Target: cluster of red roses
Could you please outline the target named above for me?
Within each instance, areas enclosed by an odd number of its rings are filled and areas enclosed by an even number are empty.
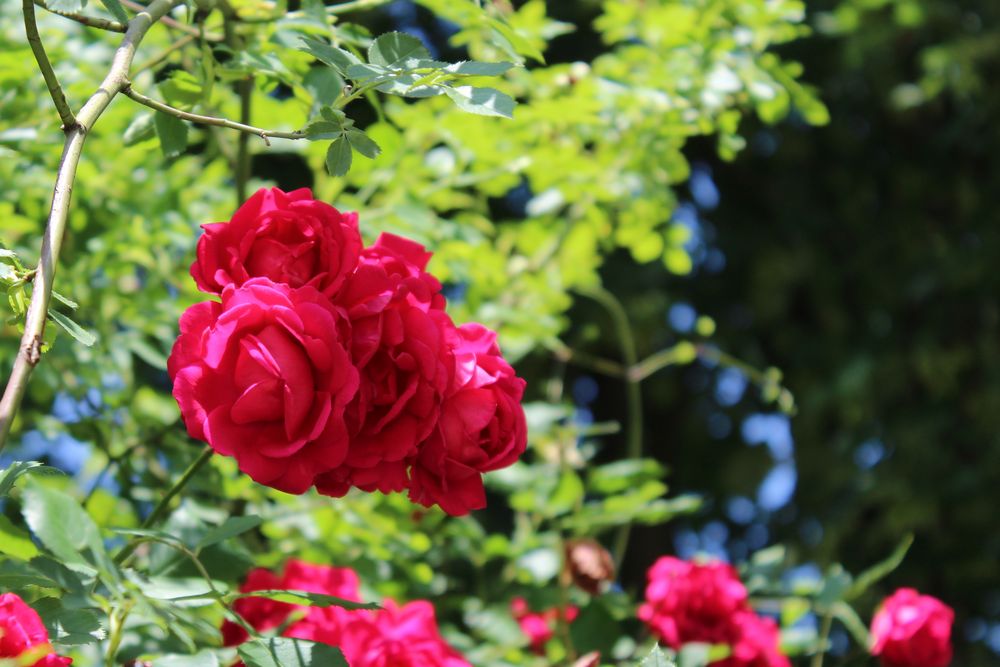
[[[363,247],[355,213],[342,214],[304,189],[286,193],[274,187],[256,192],[227,223],[206,224],[191,272],[199,288],[222,298],[191,306],[180,318],[180,333],[168,363],[174,394],[191,437],[207,441],[216,452],[235,458],[241,470],[260,483],[297,495],[315,485],[320,493],[339,498],[352,487],[385,492],[408,490],[411,500],[429,506],[435,504],[457,516],[486,506],[481,473],[510,465],[525,451],[527,426],[520,402],[525,384],[502,357],[492,331],[478,324],[455,325],[446,313],[440,282],[424,270],[431,255],[418,243],[385,233],[371,246]]]
[[[779,652],[779,632],[773,620],[758,616],[749,606],[747,592],[734,568],[722,562],[697,563],[663,556],[647,572],[646,602],[639,607],[639,616],[662,641],[676,649],[688,641],[730,645],[732,653],[725,659],[712,663],[713,667],[789,667],[790,661]],[[873,619],[871,654],[880,657],[883,667],[945,667],[951,662],[952,650],[950,638],[954,614],[950,608],[935,598],[904,587],[883,602]]]
[[[0,594],[0,663],[6,658],[15,658],[17,665],[27,667],[65,667],[72,664],[72,659],[58,656],[49,642],[48,633],[39,615],[18,596],[12,593]]]
[[[287,625],[281,633],[285,636],[319,642],[339,647],[351,667],[472,667],[467,661],[440,637],[433,606],[427,601],[415,601],[401,606],[387,599],[380,610],[349,610],[339,607],[304,607],[257,597],[240,598],[233,607],[255,630],[263,632]],[[272,589],[298,590],[329,595],[352,601],[360,601],[358,576],[352,569],[315,565],[293,559],[287,563],[281,577],[265,569],[252,570],[242,588],[243,592]],[[248,636],[243,627],[226,620],[222,628],[224,646],[235,646],[247,640]],[[297,612],[296,620],[289,621],[293,612]]]

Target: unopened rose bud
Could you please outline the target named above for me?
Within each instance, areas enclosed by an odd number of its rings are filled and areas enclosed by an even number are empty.
[[[567,541],[565,548],[565,559],[566,567],[574,583],[583,590],[593,595],[598,593],[603,583],[613,581],[615,574],[615,570],[613,560],[609,552],[596,540],[589,538],[582,538]]]
[[[583,656],[573,663],[573,667],[598,667],[600,663],[600,652],[594,651]]]

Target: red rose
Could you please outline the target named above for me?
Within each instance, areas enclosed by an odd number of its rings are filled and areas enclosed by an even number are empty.
[[[49,642],[47,631],[38,614],[17,595],[12,593],[0,594],[0,662],[7,658],[14,658],[16,664],[28,667],[64,667],[72,663],[71,659],[58,656]]]
[[[353,485],[368,491],[401,491],[407,483],[408,460],[437,423],[442,397],[449,384],[453,364],[446,340],[447,332],[455,327],[445,313],[440,283],[424,270],[430,256],[421,245],[400,237],[383,233],[373,246],[365,249],[357,269],[347,280],[336,300],[348,314],[352,329],[352,356],[360,371],[360,388],[346,412],[352,442],[345,464],[317,480],[317,487],[321,493],[341,497]]]
[[[792,667],[789,659],[780,652],[780,635],[776,623],[771,619],[761,617],[748,610],[737,613],[731,620],[735,636],[731,641],[731,654],[728,658],[711,663],[712,667]]]
[[[950,607],[934,597],[920,594],[912,588],[901,588],[883,602],[874,617],[871,630],[873,644],[870,652],[880,658],[884,667],[944,667],[952,661],[951,631],[955,613]]]
[[[391,600],[384,600],[382,610],[368,612],[362,611],[352,613],[350,620],[344,626],[338,643],[350,667],[472,667],[465,659],[441,638],[436,621],[434,608],[429,601],[416,601],[400,606]]]
[[[355,268],[362,246],[355,213],[342,214],[326,203],[314,200],[310,189],[300,189],[286,193],[277,188],[260,190],[239,208],[228,223],[214,223],[203,225],[204,233],[197,244],[197,259],[191,267],[191,273],[199,288],[206,292],[219,294],[229,284],[241,285],[253,277],[265,277],[291,287],[312,286],[329,296],[339,288],[348,274]]]
[[[734,568],[722,562],[694,563],[667,556],[657,560],[647,573],[646,601],[639,609],[639,618],[645,622],[655,634],[674,649],[687,642],[731,643],[733,637],[732,622],[737,612],[746,609],[747,593]]]
[[[348,610],[338,607],[319,608],[273,602],[264,598],[243,598],[234,603],[234,610],[260,632],[285,624],[293,611],[303,616],[287,628],[282,635],[333,645],[341,649],[350,667],[472,667],[441,638],[432,605],[425,601],[415,601],[401,607],[387,599],[380,610]],[[311,564],[292,559],[280,578],[265,570],[253,570],[241,590],[245,592],[270,588],[300,590],[331,595],[359,602],[357,575],[352,570]],[[247,640],[247,634],[236,624],[225,621],[222,630],[225,646],[232,646]]]
[[[450,331],[450,347],[454,356],[454,377],[443,404],[437,427],[420,447],[411,474],[410,499],[427,506],[437,503],[451,515],[462,515],[485,506],[485,494],[481,473],[509,466],[525,451],[527,437],[525,416],[520,403],[525,387],[524,380],[516,376],[512,367],[504,360],[496,343],[496,333],[475,322]]]
[[[246,592],[265,590],[296,590],[329,595],[352,601],[360,601],[359,582],[356,574],[352,569],[315,565],[300,560],[292,559],[287,562],[281,578],[266,569],[259,568],[252,570],[239,591]],[[232,609],[241,616],[256,630],[262,632],[281,626],[295,610],[303,611],[303,618],[289,626],[285,632],[285,636],[318,641],[334,632],[339,632],[339,627],[347,611],[338,607],[305,607],[261,597],[238,598]],[[245,629],[236,623],[226,620],[222,625],[223,646],[234,646],[246,641],[249,637]]]
[[[235,457],[241,470],[258,482],[289,493],[305,493],[318,474],[339,467],[347,455],[348,435],[343,413],[357,390],[359,376],[344,345],[350,334],[344,313],[313,287],[293,289],[265,278],[253,278],[238,288],[232,284],[223,290],[221,303],[205,302],[192,306],[180,318],[181,333],[171,352],[167,370],[174,381],[173,392],[191,437],[207,441],[217,453]]]
[[[554,637],[559,618],[560,610],[557,606],[540,612],[533,612],[524,598],[518,597],[511,601],[511,614],[518,624],[522,632],[528,639],[531,650],[537,654],[544,655],[545,651],[545,645]],[[569,624],[577,617],[579,609],[575,606],[571,605],[566,608],[566,620]]]

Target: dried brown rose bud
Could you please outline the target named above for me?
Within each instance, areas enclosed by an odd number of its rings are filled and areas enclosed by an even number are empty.
[[[591,594],[598,593],[603,583],[613,581],[615,574],[615,570],[613,560],[609,552],[596,540],[589,538],[580,538],[567,541],[565,545],[565,559],[566,567],[574,583],[583,590]]]
[[[573,663],[573,667],[598,667],[600,663],[600,652],[594,651],[583,656]]]

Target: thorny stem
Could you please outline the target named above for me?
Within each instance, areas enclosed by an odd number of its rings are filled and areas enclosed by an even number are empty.
[[[22,0],[24,24],[27,40],[43,77],[61,121],[63,129],[67,134],[75,129],[77,122],[64,94],[60,84],[46,53],[38,30],[33,0]]]
[[[54,9],[48,6],[45,0],[34,0],[34,4],[46,10],[51,13],[76,22],[86,26],[114,32],[124,33],[127,29],[127,25],[119,22],[98,17],[93,17],[81,14]]]
[[[305,134],[300,131],[287,132],[263,129],[228,120],[223,118],[201,115],[183,111],[146,96],[136,91],[127,84],[122,93],[131,99],[143,105],[161,112],[198,124],[223,127],[240,131],[249,135],[256,135],[262,138],[266,144],[270,145],[269,138],[298,139],[305,138]]]
[[[87,101],[73,120],[71,112],[68,117],[71,124],[64,123],[66,138],[56,178],[48,221],[44,233],[38,266],[19,350],[0,403],[0,452],[4,446],[11,429],[16,412],[25,393],[30,375],[40,359],[42,338],[52,291],[55,271],[65,232],[74,181],[87,134],[115,96],[127,84],[129,71],[138,46],[152,25],[183,0],[154,0],[149,6],[144,8],[129,22],[128,29],[113,57],[111,68],[100,86]],[[34,6],[32,0],[24,0],[26,26],[30,31],[34,25]]]

